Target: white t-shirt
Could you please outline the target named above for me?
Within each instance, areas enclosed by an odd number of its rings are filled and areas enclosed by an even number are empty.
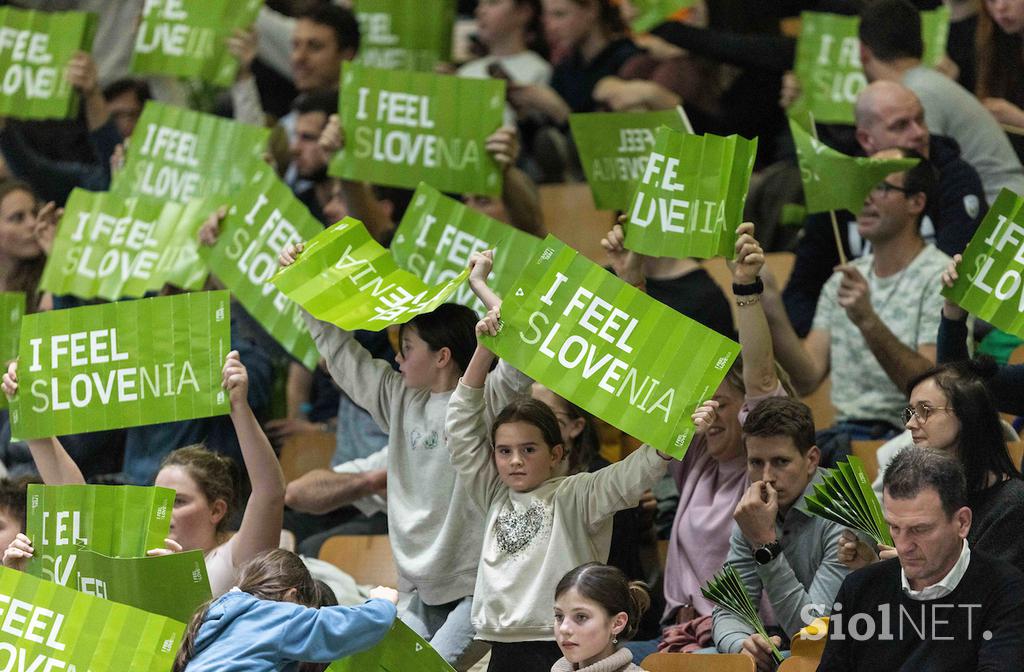
[[[469,62],[460,67],[457,72],[458,76],[462,77],[483,79],[492,77],[488,72],[488,67],[493,63],[497,62],[507,71],[514,83],[523,85],[534,84],[549,84],[552,72],[552,65],[533,51],[528,50],[509,56],[486,56]],[[507,104],[504,119],[506,125],[514,125],[516,117],[515,111]]]

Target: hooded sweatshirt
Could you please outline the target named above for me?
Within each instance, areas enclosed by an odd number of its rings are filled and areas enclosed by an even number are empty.
[[[299,662],[330,662],[370,648],[382,640],[391,628],[397,612],[395,605],[386,600],[372,599],[357,607],[325,607],[314,609],[292,603],[263,600],[234,588],[211,603],[196,636],[194,657],[186,668],[187,672],[267,672],[296,670]]]

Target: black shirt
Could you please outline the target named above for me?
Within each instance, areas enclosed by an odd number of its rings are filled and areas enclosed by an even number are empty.
[[[646,278],[647,295],[729,338],[735,338],[736,334],[730,307],[722,290],[702,267],[678,277],[667,279]]]
[[[558,63],[553,70],[551,86],[564,100],[574,113],[595,111],[596,107],[592,94],[597,82],[606,76],[615,75],[630,58],[642,52],[629,38],[619,38],[611,42],[588,63],[578,49]]]

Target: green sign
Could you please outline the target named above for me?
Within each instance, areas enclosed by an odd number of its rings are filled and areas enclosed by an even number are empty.
[[[505,295],[519,275],[524,260],[534,257],[543,244],[542,240],[489,217],[443,194],[422,182],[417,189],[390,246],[390,250],[397,264],[429,284],[446,282],[460,275],[467,267],[474,252],[497,248],[489,284],[499,295]],[[473,308],[481,316],[487,311],[467,283],[458,287],[451,301]]]
[[[859,17],[815,12],[802,12],[801,17],[801,33],[797,42],[795,72],[801,83],[802,94],[789,113],[799,117],[811,112],[818,123],[853,124],[855,99],[868,82],[861,66],[858,33]],[[939,63],[945,54],[949,25],[949,9],[943,6],[935,10],[922,12],[922,37],[925,45],[924,64],[933,66]]]
[[[686,131],[679,108],[672,110],[645,112],[611,113],[605,112],[571,114],[569,122],[582,165],[596,208],[607,210],[626,210],[630,205],[638,182],[643,175],[655,145],[655,135],[658,128],[664,126],[680,132]]]
[[[254,23],[264,0],[146,0],[137,32],[130,70],[138,74],[169,75],[198,78],[217,86],[229,86],[234,80],[239,62],[227,51],[226,42],[236,28],[247,28]]]
[[[631,24],[633,30],[640,33],[647,32],[668,20],[680,10],[690,7],[695,4],[695,0],[630,0],[637,13]]]
[[[682,458],[695,432],[690,417],[694,409],[715,392],[739,351],[738,344],[667,307],[612,275],[550,235],[545,241],[545,250],[526,265],[512,292],[503,300],[501,328],[497,337],[485,337],[486,345],[510,364],[562,396],[627,433],[673,456]]]
[[[485,149],[485,139],[502,125],[505,106],[505,82],[497,79],[476,79],[407,71],[382,70],[345,62],[343,67],[339,108],[347,144],[331,161],[329,172],[333,176],[413,189],[422,181],[448,192],[500,195],[502,186],[502,175],[497,164]]]
[[[1024,338],[1024,247],[1024,199],[1005,188],[999,194],[965,251],[959,269],[959,277],[952,288],[943,288],[942,293],[972,314],[1006,332]]]
[[[851,157],[834,150],[812,136],[791,117],[789,124],[794,141],[801,175],[807,213],[825,212],[831,210],[848,210],[856,215],[862,209],[864,201],[874,187],[892,173],[903,172],[919,163],[917,159],[876,159],[865,157]]]
[[[203,551],[196,550],[154,557],[116,558],[85,549],[78,549],[74,585],[78,590],[179,621],[187,622],[198,607],[212,598]]]
[[[316,318],[336,325],[349,331],[363,329],[378,331],[392,324],[401,324],[420,314],[432,311],[448,299],[468,276],[468,268],[456,277],[443,284],[432,286],[398,266],[391,253],[376,242],[358,220],[347,217],[318,235],[306,245],[305,250],[295,263],[279,271],[271,280],[274,285]]]
[[[47,12],[27,11],[7,6],[0,8],[0,106],[0,116],[25,119],[68,118],[78,115],[78,96],[66,80],[65,71],[69,62],[77,51],[90,51],[96,24],[96,15],[79,12]]]
[[[316,366],[319,355],[303,319],[301,309],[268,281],[278,269],[278,255],[286,246],[312,239],[323,230],[322,226],[295,197],[290,189],[282,183],[268,166],[263,166],[254,174],[251,183],[234,196],[232,205],[222,224],[217,244],[212,247],[202,247],[200,253],[210,269],[238,299],[250,315],[294,357],[311,369]]]
[[[186,203],[195,198],[217,197],[207,210],[206,215],[220,202],[227,203],[238,189],[248,184],[254,160],[262,162],[270,131],[216,116],[167,105],[152,100],[147,102],[131,138],[124,167],[115,176],[110,190],[124,195],[145,195]]]
[[[186,624],[49,582],[15,570],[0,567],[0,607],[4,624],[0,629],[0,669],[12,672],[47,672],[61,670],[68,672],[110,671],[139,672],[169,672],[180,644]]]
[[[173,296],[117,302],[28,315],[24,318],[19,350],[19,391],[10,404],[14,436],[29,439],[213,416],[228,413],[228,399],[221,385],[221,370],[230,347],[230,299],[227,291],[187,293]]]
[[[183,288],[195,290],[203,286],[207,273],[198,256],[196,237],[197,229],[181,217],[186,206],[150,197],[127,198],[107,192],[96,193],[76,188],[69,197],[40,285],[40,289],[60,295],[73,295],[84,299],[101,298],[112,301],[125,297],[140,297],[148,292],[160,290],[173,276]]]
[[[731,257],[734,252],[736,229],[741,223],[758,140],[747,140],[739,136],[696,135],[677,132],[664,127],[657,130],[655,144],[629,207],[625,241],[626,248],[650,256],[685,258],[690,257],[711,258],[717,256]]]
[[[815,515],[837,523],[845,527],[861,532],[870,537],[878,544],[893,545],[893,540],[878,498],[859,458],[850,455],[846,461],[838,462],[836,468],[828,469],[821,483],[814,485],[814,493],[806,495],[804,499],[808,511]]]
[[[9,362],[17,357],[21,321],[26,309],[26,294],[14,292],[0,292],[0,365],[5,373]],[[0,393],[0,409],[7,408],[7,402],[6,395]]]
[[[360,44],[358,61],[368,67],[399,70],[413,70],[431,72],[438,63],[449,61],[452,53],[451,45],[456,9],[456,0],[433,0],[427,12],[421,0],[356,0],[355,9],[360,26]]]
[[[399,671],[434,672],[455,672],[453,668],[425,641],[399,619],[395,619],[393,627],[381,642],[367,651],[336,661],[328,668],[328,672],[395,672]]]

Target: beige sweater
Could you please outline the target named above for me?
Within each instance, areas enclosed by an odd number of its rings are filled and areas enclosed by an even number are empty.
[[[501,483],[492,455],[483,391],[460,383],[449,401],[446,425],[451,461],[471,500],[487,515],[474,595],[471,620],[481,641],[516,642],[554,639],[552,607],[555,587],[564,574],[585,562],[607,562],[614,512],[636,506],[641,495],[663,476],[668,464],[649,446],[641,447],[626,459],[598,471],[548,479],[531,492],[517,493]]]
[[[581,668],[574,668],[572,663],[563,658],[557,661],[551,668],[551,672],[647,672],[633,663],[633,654],[627,649],[620,649],[612,655],[591,665]]]

